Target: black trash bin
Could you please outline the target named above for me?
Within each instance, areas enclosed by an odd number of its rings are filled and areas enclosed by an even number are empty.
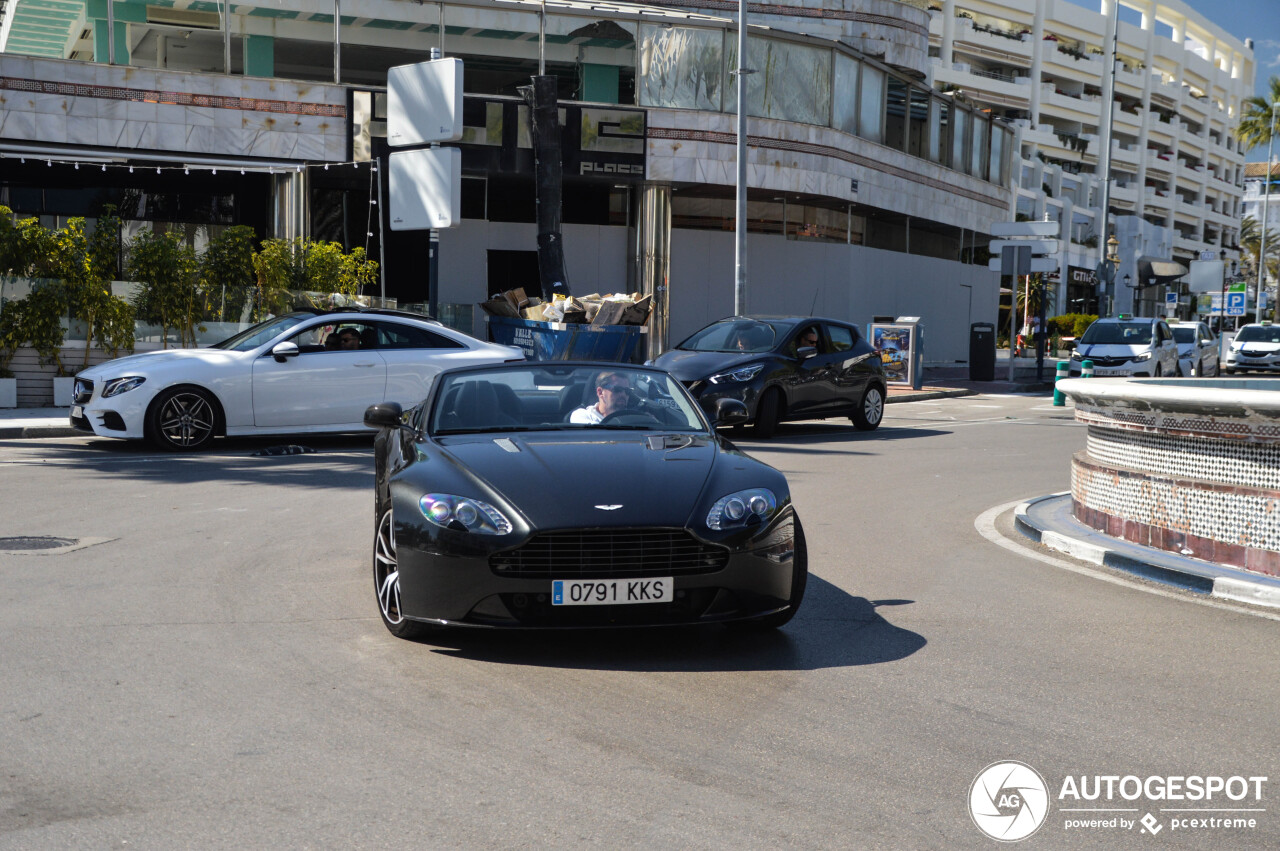
[[[969,355],[970,381],[994,381],[996,358],[996,343],[995,326],[991,323],[972,323],[971,328]]]

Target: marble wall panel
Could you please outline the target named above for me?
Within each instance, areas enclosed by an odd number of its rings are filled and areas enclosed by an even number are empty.
[[[36,138],[36,113],[29,111],[7,111],[0,111],[0,135],[7,139],[30,140]]]
[[[17,91],[5,90],[0,92],[0,110],[4,111],[35,112],[35,96],[30,93]]]
[[[66,135],[65,140],[68,144],[81,145],[96,145],[98,139],[96,118],[85,118],[73,116],[69,116],[66,123]]]

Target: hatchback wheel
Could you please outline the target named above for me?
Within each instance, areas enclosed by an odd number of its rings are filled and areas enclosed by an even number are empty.
[[[768,439],[772,437],[776,432],[781,413],[781,393],[775,387],[766,391],[760,398],[757,404],[754,426],[754,433],[756,437]]]
[[[389,506],[380,517],[375,538],[373,558],[373,579],[381,616],[385,626],[395,636],[407,639],[419,638],[431,630],[427,625],[405,619],[401,610],[399,574],[395,540],[393,511]]]
[[[865,391],[851,418],[857,429],[868,431],[876,429],[882,421],[885,401],[883,389],[877,384],[872,384]]]
[[[212,441],[217,431],[217,414],[211,397],[205,390],[193,387],[181,387],[167,390],[157,398],[150,409],[146,430],[148,437],[161,448],[185,451],[201,450]]]

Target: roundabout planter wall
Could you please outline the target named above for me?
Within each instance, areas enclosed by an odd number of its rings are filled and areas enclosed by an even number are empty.
[[[1058,387],[1075,401],[1076,419],[1088,425],[1086,449],[1072,458],[1073,513],[1081,522],[1112,536],[1204,560],[1280,577],[1280,400],[1279,385],[1266,379],[1215,379],[1071,379],[1058,382]]]

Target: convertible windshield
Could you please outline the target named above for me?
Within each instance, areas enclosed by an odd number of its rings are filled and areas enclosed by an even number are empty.
[[[732,319],[714,323],[698,331],[679,345],[678,349],[707,352],[734,352],[759,353],[772,351],[790,326],[786,323],[775,324],[763,321],[746,319]]]
[[[1274,343],[1280,343],[1280,326],[1274,325],[1247,325],[1240,330],[1235,338],[1235,342]]]
[[[1152,338],[1152,324],[1149,320],[1142,322],[1094,322],[1086,331],[1080,340],[1081,344],[1102,345],[1116,344],[1121,345],[1150,345]]]
[[[315,318],[313,313],[292,313],[278,317],[274,317],[240,332],[229,338],[213,345],[209,348],[237,351],[246,351],[256,348],[304,321]]]
[[[557,362],[468,371],[443,376],[434,398],[429,430],[434,435],[473,433],[583,429],[591,428],[707,432],[707,427],[696,406],[677,382],[664,372],[623,365],[604,367]]]

